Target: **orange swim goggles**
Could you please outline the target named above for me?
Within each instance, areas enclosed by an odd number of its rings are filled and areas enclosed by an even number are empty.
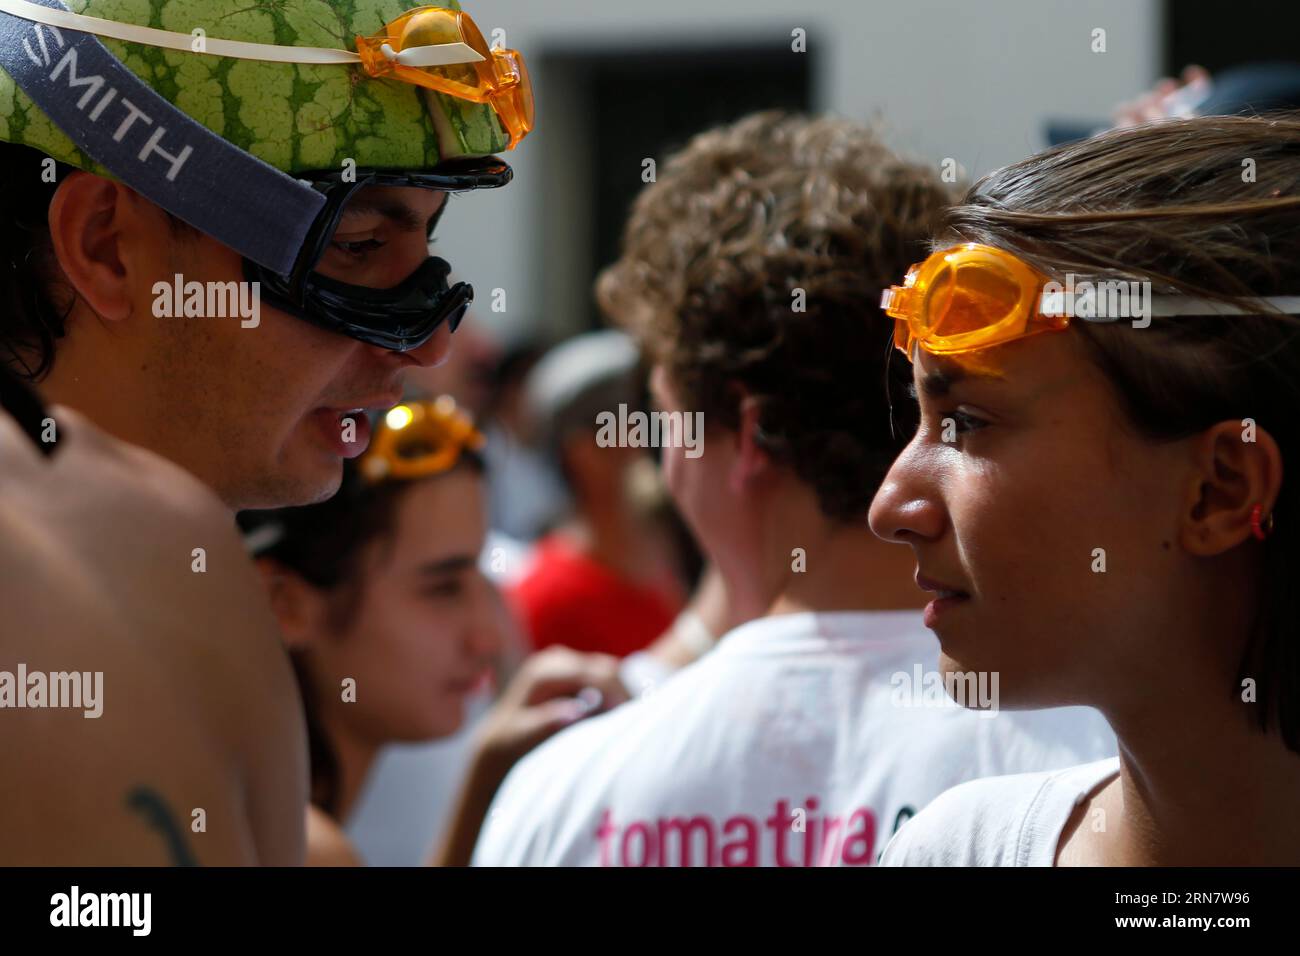
[[[469,14],[437,6],[421,6],[405,12],[372,37],[356,36],[356,51],[369,76],[395,78],[457,98],[491,106],[510,136],[509,149],[513,150],[534,127],[534,101],[531,81],[521,53],[512,49],[490,48]]]
[[[960,354],[979,350],[1045,331],[1065,329],[1070,319],[1065,315],[1044,315],[1041,306],[1042,291],[1050,278],[1013,255],[991,246],[969,243],[939,251],[909,269],[902,286],[892,286],[882,293],[881,308],[896,321],[894,343],[911,360],[916,346],[936,355]]]
[[[432,476],[451,470],[466,452],[479,452],[486,444],[485,438],[474,426],[469,416],[460,409],[452,397],[444,395],[433,400],[414,400],[394,406],[384,414],[376,428],[368,448],[359,461],[359,471],[368,485],[390,480],[412,480]]]
[[[1151,317],[1235,315],[1300,314],[1300,296],[1260,296],[1243,308],[1228,302],[1178,294],[1150,294],[1150,283],[1116,280],[1075,282],[1069,275],[1063,285],[1004,249],[969,242],[938,251],[909,269],[902,286],[892,286],[882,293],[881,308],[896,320],[894,342],[911,362],[917,346],[934,355],[954,355],[978,351],[1043,332],[1065,330],[1073,320],[1108,323],[1140,317],[1133,327],[1146,328]],[[1118,309],[1111,305],[1111,290],[1117,286],[1142,287],[1117,297]]]

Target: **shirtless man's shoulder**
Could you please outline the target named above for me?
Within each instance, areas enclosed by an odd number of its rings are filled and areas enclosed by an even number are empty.
[[[50,461],[35,456],[5,417],[0,415],[0,591],[5,609],[0,634],[0,744],[9,761],[0,783],[0,862],[7,864],[289,864],[302,862],[302,808],[308,796],[305,736],[295,683],[255,572],[243,552],[229,512],[194,478],[152,454],[114,442],[73,414],[60,411],[61,447]]]

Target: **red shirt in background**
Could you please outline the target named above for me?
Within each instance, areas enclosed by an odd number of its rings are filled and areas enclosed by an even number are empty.
[[[659,589],[626,580],[610,568],[586,556],[558,536],[550,536],[539,541],[529,572],[507,592],[519,618],[536,651],[552,645],[562,645],[584,652],[597,652],[622,657],[646,647],[671,626],[679,609]]]

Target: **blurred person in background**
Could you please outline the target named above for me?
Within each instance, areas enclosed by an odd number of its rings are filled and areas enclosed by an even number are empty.
[[[484,432],[488,440],[485,456],[491,467],[489,486],[489,517],[493,529],[525,545],[525,549],[515,554],[519,557],[569,512],[571,505],[570,495],[555,461],[528,439],[525,384],[532,370],[545,353],[545,346],[533,340],[524,339],[504,347],[492,372],[488,413]],[[507,562],[507,580],[512,583],[522,571],[522,561]]]
[[[743,623],[722,636],[715,648],[647,695],[556,736],[520,762],[500,790],[474,856],[476,864],[699,865],[861,865],[873,863],[891,830],[955,782],[1000,772],[1054,768],[1114,754],[1114,739],[1099,713],[1079,707],[1026,715],[997,712],[995,685],[987,719],[930,693],[939,647],[923,622],[910,552],[874,538],[865,521],[871,499],[908,434],[891,413],[887,383],[901,384],[904,363],[891,363],[892,326],[879,310],[881,292],[918,257],[952,196],[932,168],[898,158],[867,129],[843,120],[765,113],[701,134],[665,163],[632,208],[620,260],[602,274],[597,287],[602,310],[634,332],[653,362],[652,387],[660,410],[704,417],[703,453],[693,457],[684,444],[662,447],[662,466],[670,492],[724,581],[729,613]]]
[[[539,383],[529,375],[546,352],[526,340],[508,348],[500,345],[482,324],[462,326],[458,350],[441,366],[409,372],[407,390],[451,395],[471,410],[487,441],[480,454],[487,465],[489,528],[482,564],[496,585],[512,590],[522,577],[539,569],[533,555],[535,537],[558,523],[573,510],[570,495],[564,487],[557,461],[562,455],[545,436],[558,415],[568,414],[553,407],[557,396],[528,392]],[[653,631],[653,644],[641,634],[619,670],[630,692],[646,692],[709,650],[731,624],[721,579],[714,568],[704,569],[704,559],[653,468],[632,467],[622,485],[630,511],[661,535],[669,559],[684,582],[698,582],[692,600],[665,628]],[[615,333],[604,340],[617,342],[618,360],[627,367],[611,374],[626,388],[625,400],[636,401],[641,385],[639,362],[626,339]],[[502,685],[534,645],[516,646],[517,628],[510,628],[499,674]],[[581,625],[573,636],[560,629],[557,642],[570,646],[591,646]],[[550,374],[571,372],[573,351],[557,350],[564,365],[554,365]],[[566,393],[558,397],[570,401],[564,380],[542,388]],[[389,814],[397,794],[384,801]],[[579,574],[572,584],[579,589],[583,582]],[[410,789],[416,781],[403,773]]]
[[[456,348],[444,361],[436,365],[409,369],[404,378],[405,397],[418,398],[429,395],[447,395],[455,399],[458,407],[465,411],[482,432],[489,415],[493,396],[495,371],[504,355],[493,332],[476,319],[475,310],[472,306],[456,334]]]
[[[450,394],[471,414],[488,442],[481,453],[487,465],[489,527],[495,540],[489,545],[501,545],[509,554],[509,560],[495,572],[499,583],[509,583],[517,574],[523,556],[534,541],[566,513],[571,502],[555,464],[525,438],[523,385],[529,373],[546,350],[528,337],[506,344],[481,322],[463,325],[457,335],[457,349],[441,365],[409,370],[405,380],[408,394]]]
[[[1202,66],[1190,64],[1183,69],[1178,78],[1163,77],[1150,89],[1113,107],[1110,124],[1055,120],[1048,122],[1046,130],[1048,145],[1059,145],[1098,134],[1109,128],[1124,128],[1167,119],[1178,119],[1196,116],[1259,114],[1300,109],[1300,62],[1259,62],[1239,65],[1212,74]]]
[[[492,662],[494,681],[484,681],[465,701],[465,720],[459,732],[424,742],[399,743],[383,747],[374,762],[365,787],[347,818],[347,834],[361,858],[378,865],[417,865],[428,856],[428,848],[445,837],[451,824],[458,783],[467,776],[473,758],[476,735],[500,688],[505,686],[528,654],[527,642],[513,620],[502,620],[501,649]],[[493,488],[503,481],[504,462],[497,446],[501,434],[489,411],[495,392],[495,374],[505,354],[495,334],[472,309],[456,333],[456,347],[443,364],[409,370],[405,379],[405,395],[414,400],[423,395],[449,395],[471,416],[488,441],[480,453],[486,464],[489,531],[479,558],[480,568],[499,589],[510,581],[508,572],[520,565],[528,544],[504,534],[492,524]]]
[[[308,812],[307,863],[321,865],[361,862],[342,827],[362,791],[375,756],[386,743],[446,737],[462,726],[467,697],[485,680],[501,645],[505,611],[494,588],[478,568],[485,530],[482,436],[448,396],[434,401],[414,400],[386,412],[368,452],[346,467],[343,487],[335,497],[316,506],[240,514],[249,547],[258,559],[305,704],[311,756],[311,800]],[[466,862],[488,801],[509,766],[537,742],[601,705],[612,706],[624,698],[612,659],[561,653],[537,658],[519,674],[481,730],[441,862]],[[599,694],[576,697],[586,687]]]
[[[686,596],[677,546],[662,519],[662,487],[645,448],[601,441],[597,417],[638,406],[642,376],[639,350],[626,333],[610,330],[580,335],[551,349],[529,374],[524,390],[528,435],[557,463],[574,503],[567,518],[539,541],[519,581],[508,594],[535,649],[557,645],[623,657],[646,648],[672,626]]]
[[[568,510],[568,496],[552,462],[520,437],[523,379],[544,351],[525,340],[504,345],[490,327],[474,320],[463,324],[457,332],[457,347],[444,364],[407,372],[407,394],[449,394],[473,416],[487,442],[479,452],[484,462],[489,529],[480,558],[480,568],[497,588],[506,588],[519,579],[537,534]],[[475,759],[475,742],[500,687],[505,687],[533,648],[513,617],[502,629],[502,649],[493,662],[495,682],[485,683],[466,700],[466,719],[460,732],[425,743],[399,744],[383,748],[368,777],[364,792],[348,817],[347,832],[358,851],[370,862],[412,866],[425,858],[425,848],[453,835],[458,782],[467,777]],[[663,654],[637,659],[624,677],[630,688],[644,689],[663,678],[666,668],[681,658],[677,641],[663,646]]]

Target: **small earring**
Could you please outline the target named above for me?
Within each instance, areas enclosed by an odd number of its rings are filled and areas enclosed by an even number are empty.
[[[1274,515],[1270,512],[1265,520],[1261,521],[1263,510],[1262,504],[1257,504],[1252,507],[1250,518],[1252,533],[1257,539],[1263,541],[1272,533],[1274,526]]]

